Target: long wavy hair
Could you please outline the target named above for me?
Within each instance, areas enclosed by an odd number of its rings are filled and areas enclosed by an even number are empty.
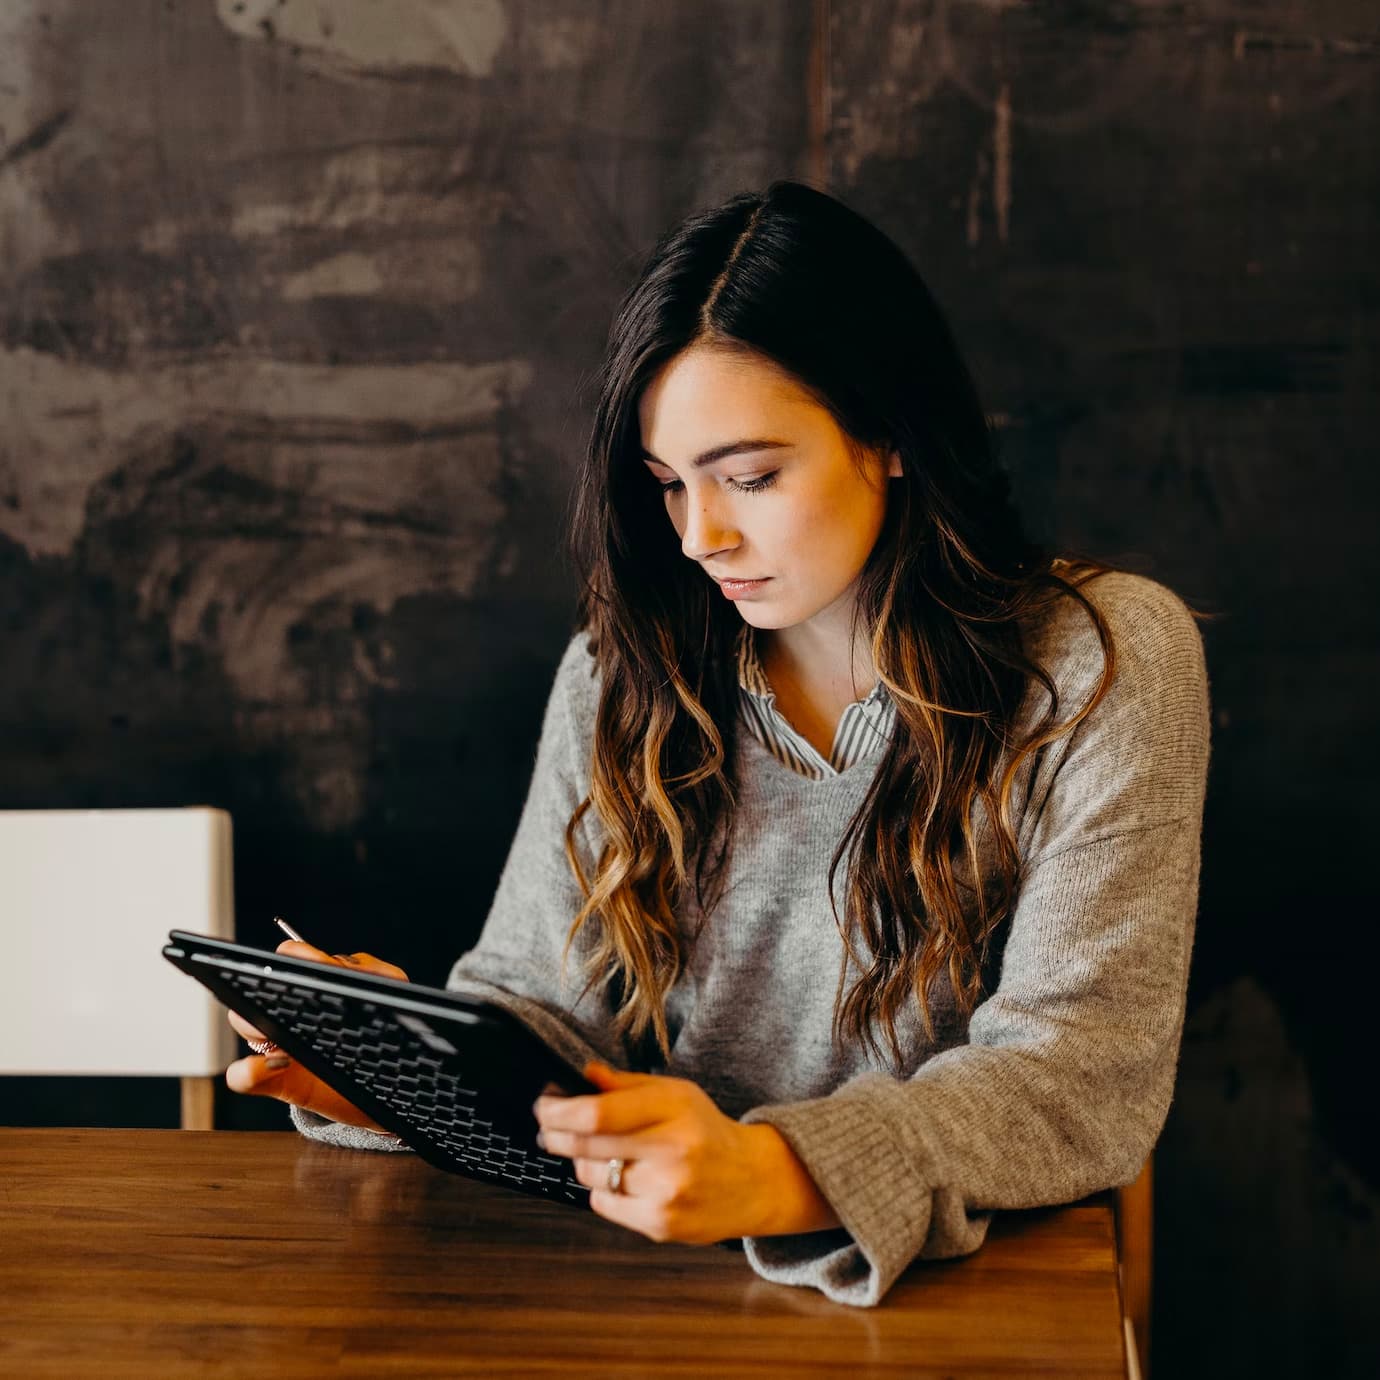
[[[784,180],[683,221],[661,239],[617,311],[598,378],[595,416],[574,499],[571,538],[581,585],[580,613],[601,678],[588,793],[569,820],[565,850],[586,901],[571,925],[565,953],[584,931],[587,986],[610,982],[618,1032],[670,1055],[664,1003],[694,941],[679,918],[690,895],[707,917],[720,897],[733,834],[739,689],[735,645],[743,621],[673,540],[660,489],[642,464],[638,400],[661,367],[696,343],[753,353],[780,366],[830,412],[857,455],[899,453],[903,475],[890,480],[883,528],[857,583],[857,626],[869,636],[876,672],[897,706],[894,733],[829,865],[830,898],[843,943],[833,1034],[902,1060],[896,1018],[911,1003],[934,1038],[931,994],[938,975],[947,975],[957,1010],[967,1016],[981,996],[990,943],[1019,893],[1021,866],[1010,806],[1020,764],[1088,715],[1110,686],[1115,660],[1106,622],[1079,587],[1106,567],[1058,560],[1026,538],[975,387],[944,318],[914,266],[883,232],[831,196]],[[1063,719],[1053,678],[1026,654],[1023,628],[1061,597],[1081,603],[1103,643],[1104,675],[1088,700]],[[1045,711],[1019,742],[1017,717],[1034,683],[1044,688]],[[593,811],[598,857],[580,858],[579,835]],[[835,899],[836,875],[847,867],[842,915]]]

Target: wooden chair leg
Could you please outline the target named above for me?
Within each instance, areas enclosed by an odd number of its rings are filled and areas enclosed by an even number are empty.
[[[1148,1159],[1134,1184],[1117,1189],[1116,1196],[1118,1254],[1120,1266],[1123,1309],[1128,1325],[1128,1335],[1133,1336],[1141,1380],[1149,1380],[1149,1357],[1153,1230],[1153,1184],[1152,1159]]]
[[[1140,1364],[1139,1343],[1133,1326],[1129,1318],[1123,1317],[1123,1342],[1126,1361],[1127,1380],[1144,1380]]]
[[[214,1125],[214,1097],[215,1079],[211,1077],[190,1076],[181,1078],[181,1128],[185,1130],[212,1130]]]

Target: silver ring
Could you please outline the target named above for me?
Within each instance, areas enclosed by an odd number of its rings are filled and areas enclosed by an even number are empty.
[[[268,1054],[278,1049],[277,1044],[271,1041],[266,1040],[262,1041],[248,1040],[247,1042],[250,1048],[255,1054],[262,1055]]]
[[[625,1164],[624,1160],[620,1158],[611,1158],[608,1162],[606,1185],[607,1191],[615,1194],[620,1193]]]

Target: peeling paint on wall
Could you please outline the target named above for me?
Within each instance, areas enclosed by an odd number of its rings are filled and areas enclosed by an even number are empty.
[[[468,77],[488,77],[508,34],[507,13],[498,0],[351,0],[216,0],[216,12],[224,26],[238,37],[259,42],[278,42],[311,56],[336,69],[383,73],[420,69],[449,70]]]
[[[1009,85],[1003,84],[999,92],[994,113],[993,146],[993,203],[997,221],[998,237],[1004,244],[1009,238],[1012,168],[1011,139],[1011,105]]]
[[[202,424],[229,430],[251,426],[267,440],[276,428],[286,434],[348,440],[353,430],[367,441],[391,434],[398,439],[471,431],[495,424],[500,409],[520,399],[531,380],[531,366],[519,360],[471,366],[456,363],[385,366],[305,366],[251,359],[167,365],[126,372],[73,363],[30,349],[0,353],[0,394],[8,425],[0,442],[0,530],[36,557],[67,555],[83,529],[90,490],[121,466],[143,439]],[[44,452],[64,455],[60,471],[27,463],[27,457]],[[380,485],[389,483],[380,465]]]
[[[166,630],[173,656],[216,660],[233,688],[244,750],[285,745],[284,783],[313,827],[329,833],[352,828],[361,816],[371,748],[364,706],[373,690],[395,688],[388,643],[359,637],[360,611],[385,619],[401,601],[430,594],[465,599],[507,562],[511,478],[498,430],[500,411],[520,401],[532,375],[524,363],[354,368],[294,367],[272,362],[202,363],[124,373],[69,363],[38,352],[0,353],[0,400],[10,424],[0,452],[0,530],[39,560],[77,558],[84,573],[133,587],[139,617]],[[40,450],[67,457],[60,469],[25,462]],[[318,647],[334,636],[350,655],[323,657]]]
[[[53,159],[61,156],[63,139],[77,106],[76,84],[61,55],[61,43],[43,22],[47,9],[39,0],[7,0],[0,4],[0,265],[26,266],[49,254],[76,247],[76,236],[49,210],[47,193]]]
[[[383,289],[387,282],[374,259],[360,253],[346,252],[321,260],[283,280],[280,286],[281,295],[288,300],[297,301],[321,296],[368,295]]]
[[[568,15],[527,15],[523,33],[524,55],[529,55],[536,68],[543,71],[557,71],[577,68],[587,61],[596,48],[599,40],[599,19],[594,16]]]
[[[974,170],[968,184],[966,230],[966,242],[973,249],[980,243],[985,195],[989,193],[996,222],[998,240],[1004,244],[1009,238],[1011,197],[1011,113],[1009,88],[1003,85],[994,112],[994,122],[989,138],[983,140],[976,153]],[[987,185],[990,173],[991,187]]]
[[[29,131],[40,125],[52,112],[43,108],[45,91],[34,79],[37,69],[43,66],[53,47],[40,21],[41,0],[8,0],[0,9],[0,150],[12,147]]]
[[[321,150],[317,157],[301,159],[300,180],[287,197],[273,167],[245,167],[231,192],[233,209],[229,229],[236,238],[271,238],[296,229],[316,233],[373,227],[418,232],[432,227],[449,228],[466,219],[482,223],[499,213],[507,199],[503,192],[480,186],[468,191],[462,207],[436,193],[437,187],[461,183],[471,172],[471,150],[464,140],[447,139],[388,146],[365,142]]]
[[[350,251],[329,256],[282,277],[277,288],[286,301],[303,301],[316,298],[385,296],[391,302],[454,304],[474,297],[481,288],[482,264],[478,246],[457,234],[418,240],[394,239],[368,253]]]

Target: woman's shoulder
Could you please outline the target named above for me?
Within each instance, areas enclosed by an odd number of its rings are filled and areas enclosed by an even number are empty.
[[[562,654],[557,672],[557,681],[569,680],[574,683],[597,680],[598,668],[590,632],[585,628],[578,628],[571,636]]]
[[[1123,830],[1192,817],[1201,812],[1210,747],[1210,704],[1202,641],[1192,612],[1181,598],[1163,583],[1127,572],[1104,572],[1081,580],[1075,571],[1066,572],[1103,621],[1111,648],[1113,675],[1099,699],[1105,666],[1101,639],[1085,607],[1074,597],[1062,595],[1050,609],[1038,636],[1025,649],[1052,679],[1059,698],[1056,718],[1065,723],[1088,705],[1071,733],[1057,737],[1044,764],[1047,783],[1057,774],[1065,784],[1064,802],[1043,827],[1057,830],[1074,821],[1108,830]],[[1042,728],[1050,702],[1043,686],[1032,685],[1023,727]]]
[[[1151,578],[1126,571],[1105,570],[1084,578],[1074,575],[1069,582],[1102,617],[1119,664],[1180,663],[1202,662],[1202,643],[1194,616],[1182,598],[1167,586]],[[1102,645],[1096,626],[1080,599],[1075,594],[1061,593],[1048,605],[1033,632],[1030,648],[1051,673],[1063,672],[1055,678],[1079,679],[1086,672],[1102,673]]]
[[[1144,575],[1112,570],[1081,578],[1074,573],[1070,581],[1102,618],[1111,648],[1114,674],[1096,717],[1103,730],[1147,741],[1189,732],[1198,737],[1206,733],[1208,687],[1203,645],[1193,613],[1173,589]],[[1100,683],[1105,669],[1103,644],[1092,618],[1077,597],[1063,593],[1048,607],[1027,644],[1026,652],[1048,672],[1060,696],[1060,717],[1089,699]],[[1030,713],[1037,714],[1049,704],[1046,694],[1032,690]]]
[[[591,719],[597,709],[599,694],[599,669],[588,630],[583,628],[575,631],[565,647],[555,673],[551,696],[552,701],[562,704],[578,720]]]

